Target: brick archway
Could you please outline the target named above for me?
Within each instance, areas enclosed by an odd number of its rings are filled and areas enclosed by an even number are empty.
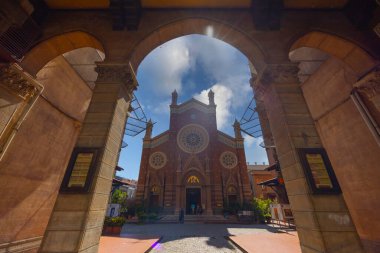
[[[379,164],[380,160],[377,154],[380,152],[378,135],[369,122],[371,117],[374,123],[380,116],[380,112],[373,104],[376,98],[379,99],[378,88],[376,88],[376,67],[380,62],[358,45],[341,37],[321,32],[310,32],[296,41],[290,49],[289,57],[293,62],[297,62],[299,67],[298,75],[302,92],[324,149],[326,150],[342,191],[342,199],[338,207],[342,210],[347,210],[347,220],[353,223],[350,229],[355,230],[367,252],[376,252],[379,246],[380,237],[378,231],[379,221],[367,218],[376,215],[376,210],[380,208],[379,203],[372,200],[377,198],[376,186],[380,174],[379,170],[373,170],[375,164]],[[318,219],[319,224],[323,224],[325,219]],[[366,96],[366,92],[370,93],[371,99]]]
[[[43,88],[30,99],[26,97],[18,100],[16,92],[9,94],[6,98],[14,109],[6,110],[2,106],[0,114],[18,124],[17,128],[10,124],[12,131],[6,131],[6,149],[2,150],[2,156],[0,160],[1,178],[6,179],[9,185],[1,184],[0,191],[3,195],[12,196],[12,198],[3,199],[1,213],[0,226],[11,228],[2,234],[2,241],[17,243],[20,250],[27,249],[32,243],[34,248],[39,247],[48,224],[71,153],[76,142],[93,94],[93,84],[98,74],[94,71],[95,62],[104,60],[104,49],[100,42],[93,35],[79,31],[62,34],[43,41],[30,50],[19,64],[23,69],[8,77],[22,87],[37,81]],[[34,238],[28,242],[28,236],[29,231],[33,231]],[[21,181],[26,186],[15,190]],[[22,208],[14,208],[11,213],[9,208],[17,205]],[[28,164],[19,163],[25,159]],[[10,69],[15,68],[11,64]]]
[[[238,49],[246,56],[258,72],[265,68],[265,54],[261,49],[257,42],[256,42],[242,31],[237,28],[231,26],[214,20],[202,18],[187,18],[181,20],[175,21],[162,26],[152,32],[139,43],[136,46],[132,51],[133,52],[130,57],[130,62],[134,70],[136,70],[145,57],[153,50],[162,44],[170,40],[183,36],[192,34],[207,35],[213,38],[221,40]]]
[[[77,49],[89,47],[100,51],[105,53],[102,43],[96,38],[88,33],[80,31],[74,31],[65,33],[46,39],[39,43],[28,52],[25,56],[20,64],[23,68],[27,72],[32,75],[36,75],[38,71],[42,69],[46,64],[57,57],[66,53]]]
[[[346,64],[360,77],[374,67],[380,61],[377,61],[365,50],[356,44],[346,39],[339,37],[335,35],[316,31],[305,34],[294,42],[290,49],[290,54],[298,49],[305,47],[306,48],[311,48],[318,49],[341,60]]]

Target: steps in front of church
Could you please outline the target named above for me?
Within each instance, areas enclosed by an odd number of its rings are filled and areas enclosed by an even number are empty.
[[[236,223],[238,222],[236,218],[232,216],[230,216],[227,218],[221,215],[185,215],[184,220],[185,223],[204,223],[202,224],[208,223],[219,224]],[[179,216],[177,215],[165,215],[158,221],[155,223],[178,223],[179,221]]]

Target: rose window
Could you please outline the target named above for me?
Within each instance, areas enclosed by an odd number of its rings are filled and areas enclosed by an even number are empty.
[[[208,134],[206,130],[202,127],[193,123],[182,128],[179,132],[177,139],[178,146],[184,151],[190,153],[198,153],[202,151],[207,147],[209,140]]]
[[[224,167],[229,169],[234,168],[237,164],[237,158],[235,154],[231,152],[227,151],[225,153],[224,151],[220,157],[220,161],[223,166]]]
[[[156,169],[159,169],[163,167],[166,163],[166,157],[164,153],[160,152],[154,152],[150,157],[149,162],[150,166]]]

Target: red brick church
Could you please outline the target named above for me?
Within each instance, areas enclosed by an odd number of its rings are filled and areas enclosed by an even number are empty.
[[[137,201],[144,204],[147,208],[156,207],[161,208],[167,214],[176,214],[183,208],[187,214],[192,214],[194,207],[199,207],[203,213],[208,215],[221,213],[224,204],[241,203],[252,200],[246,162],[243,139],[241,135],[239,122],[235,121],[234,127],[235,131],[235,138],[217,130],[216,111],[216,105],[214,101],[214,94],[211,90],[208,94],[209,100],[208,105],[195,99],[191,99],[181,104],[177,104],[177,94],[175,90],[172,94],[172,102],[170,106],[170,129],[152,138],[152,122],[148,123],[146,132],[143,142],[143,148],[136,197]]]

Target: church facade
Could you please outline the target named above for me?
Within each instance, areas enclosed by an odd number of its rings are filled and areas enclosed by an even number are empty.
[[[196,209],[201,209],[203,213],[209,215],[221,213],[224,205],[242,204],[251,200],[251,193],[244,148],[244,140],[241,135],[239,122],[234,122],[235,138],[217,130],[216,109],[213,92],[209,91],[209,105],[205,104],[197,100],[193,99],[181,104],[177,104],[177,93],[175,90],[172,94],[172,102],[170,106],[170,129],[152,138],[152,122],[148,123],[147,130],[143,142],[143,148],[136,197],[136,201],[148,208],[157,207],[165,213],[170,214],[176,214],[183,208],[187,214],[194,214]]]

